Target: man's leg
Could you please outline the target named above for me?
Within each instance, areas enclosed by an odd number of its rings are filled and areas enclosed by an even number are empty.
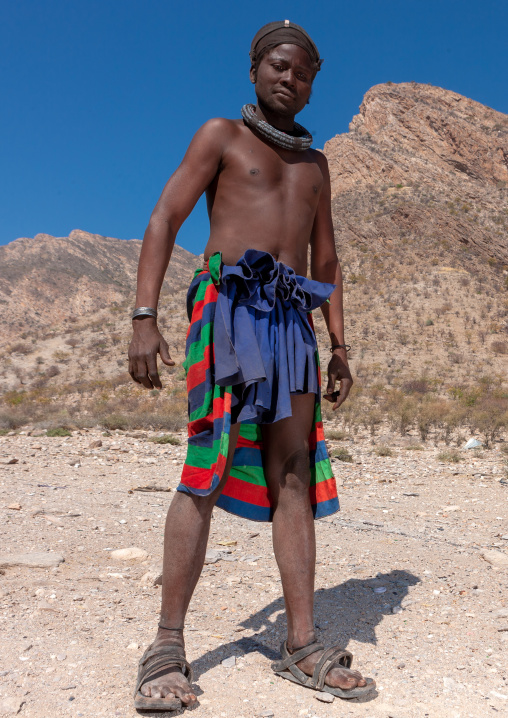
[[[287,645],[290,653],[308,644],[315,638],[313,608],[316,549],[313,514],[309,498],[310,474],[308,440],[314,416],[315,394],[292,395],[292,416],[270,425],[263,425],[263,439],[265,455],[265,473],[275,508],[273,520],[273,541],[274,551],[280,572],[287,614],[288,636]],[[341,668],[333,668],[326,677],[326,683],[331,686],[346,689],[367,685],[359,672]],[[300,661],[297,665],[304,673],[311,675],[321,653],[317,652]]]
[[[197,496],[177,491],[167,512],[164,541],[162,599],[160,624],[171,629],[182,629],[189,603],[203,567],[209,533],[212,510],[228,477],[241,424],[231,426],[228,457],[223,479],[215,491],[207,497]],[[188,682],[179,669],[170,669],[162,676],[143,685],[140,692],[147,697],[162,698],[175,696],[181,699],[184,704],[191,705],[197,700]],[[153,646],[166,645],[176,645],[184,647],[183,631],[159,628]]]

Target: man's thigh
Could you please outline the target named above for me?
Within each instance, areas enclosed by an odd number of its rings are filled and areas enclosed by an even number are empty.
[[[280,491],[288,488],[296,490],[307,489],[310,481],[309,450],[308,440],[313,424],[315,408],[315,394],[291,395],[292,416],[271,424],[262,425],[264,453],[264,469],[267,482],[273,499],[277,502]]]

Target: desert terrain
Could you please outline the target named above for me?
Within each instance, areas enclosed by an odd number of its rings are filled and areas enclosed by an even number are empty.
[[[214,511],[208,559],[191,605],[186,632],[187,653],[196,671],[197,718],[334,718],[483,718],[491,715],[508,716],[508,383],[508,117],[457,93],[430,85],[385,83],[369,89],[347,132],[330,139],[323,148],[330,166],[337,251],[344,274],[346,333],[355,383],[350,398],[336,415],[323,405],[325,433],[339,487],[341,512],[317,522],[316,630],[327,645],[337,643],[355,654],[354,666],[378,682],[374,700],[321,702],[313,692],[277,677],[270,671],[285,630],[281,587],[271,545],[270,527]],[[0,590],[2,631],[0,714],[38,718],[134,716],[132,696],[139,657],[152,640],[159,612],[163,522],[185,458],[187,400],[182,362],[188,320],[185,311],[185,291],[201,259],[176,245],[161,293],[158,321],[177,366],[161,367],[162,389],[148,391],[132,383],[126,368],[140,239],[120,240],[75,229],[66,237],[19,238],[0,248],[0,299],[4,320],[0,346]],[[329,355],[325,323],[317,311],[314,316],[323,370]]]

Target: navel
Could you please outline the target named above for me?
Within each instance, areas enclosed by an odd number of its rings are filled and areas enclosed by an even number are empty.
[[[249,172],[250,172],[251,175],[258,175],[260,172],[261,171],[257,168],[251,168]]]
[[[312,187],[315,194],[319,193],[317,192],[319,191],[317,186],[316,185],[312,185],[314,186]]]

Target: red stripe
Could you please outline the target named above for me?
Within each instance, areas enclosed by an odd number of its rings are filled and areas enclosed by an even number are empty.
[[[213,414],[209,414],[208,416],[198,419],[188,423],[188,436],[190,437],[208,430],[211,430],[213,427]]]
[[[222,493],[225,495],[235,499],[258,506],[267,507],[271,506],[267,487],[247,482],[230,475],[226,483]]]
[[[184,463],[181,479],[181,483],[190,488],[205,490],[209,488],[211,483],[211,477],[213,477],[213,473],[207,468],[194,467]]]
[[[310,487],[309,491],[312,504],[317,504],[337,497],[336,481],[334,477],[327,480],[322,481],[315,485]]]
[[[191,366],[189,368],[187,375],[187,390],[190,391],[197,386],[205,381],[207,368],[209,370],[211,363],[211,357],[212,349],[210,345],[204,346],[203,360],[196,362]]]
[[[255,448],[263,451],[263,441],[250,440],[240,435],[237,442],[237,448]]]

